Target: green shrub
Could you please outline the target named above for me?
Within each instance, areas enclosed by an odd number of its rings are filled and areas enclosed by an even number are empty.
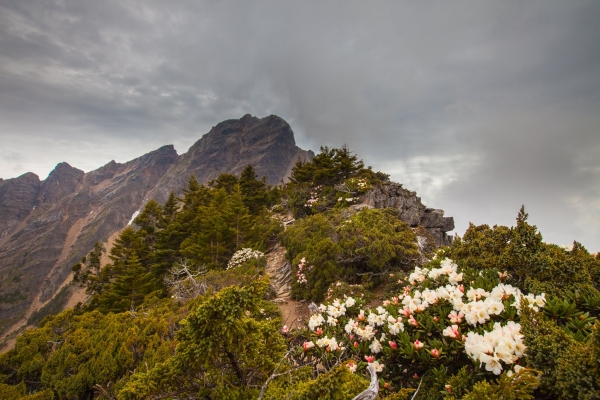
[[[294,266],[294,278],[292,284],[292,297],[299,299],[312,299],[318,301],[323,299],[330,284],[341,278],[350,283],[368,282],[372,279],[388,274],[390,269],[405,268],[411,266],[418,260],[419,254],[416,244],[416,237],[410,228],[398,218],[396,209],[364,209],[359,212],[352,212],[348,209],[317,214],[299,221],[282,234],[282,241],[288,250],[287,256]]]

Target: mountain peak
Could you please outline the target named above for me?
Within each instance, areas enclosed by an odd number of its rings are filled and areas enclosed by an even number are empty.
[[[73,167],[66,162],[61,162],[51,171],[49,175],[42,183],[42,185],[38,199],[40,203],[53,203],[75,192],[80,186],[85,175],[83,171]]]

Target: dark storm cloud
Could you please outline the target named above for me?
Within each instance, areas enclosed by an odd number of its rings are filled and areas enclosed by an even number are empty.
[[[0,2],[0,132],[3,150],[0,154],[0,176],[7,178],[32,169],[43,178],[56,163],[65,160],[82,169],[91,170],[114,158],[123,162],[170,142],[182,153],[215,123],[249,113],[259,116],[278,114],[291,124],[300,146],[317,150],[320,145],[339,146],[345,142],[374,168],[392,172],[392,177],[418,192],[427,204],[444,209],[457,220],[457,231],[462,234],[468,222],[512,224],[521,203],[528,207],[532,222],[538,225],[548,240],[565,243],[577,238],[594,250],[600,249],[600,98],[599,4],[595,1],[459,2],[433,4],[420,2],[340,2],[54,1]]]

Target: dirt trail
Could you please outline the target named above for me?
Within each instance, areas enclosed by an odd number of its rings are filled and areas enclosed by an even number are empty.
[[[283,324],[288,326],[291,329],[298,327],[303,326],[307,320],[309,313],[306,303],[292,300],[290,296],[292,276],[292,269],[290,264],[285,257],[286,248],[278,244],[270,251],[266,255],[267,262],[266,271],[271,278],[271,283],[274,287],[277,293],[275,301],[282,314],[283,320]],[[294,221],[291,216],[282,216],[280,218],[286,227]]]

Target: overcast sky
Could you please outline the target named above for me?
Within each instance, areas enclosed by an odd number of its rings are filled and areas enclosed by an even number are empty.
[[[600,250],[600,1],[388,1],[104,1],[0,0],[0,177],[8,179],[32,170],[43,180],[58,162],[64,161],[87,172],[114,159],[122,163],[169,143],[181,154],[220,121],[250,114],[261,117],[276,113],[291,124],[298,146],[317,151],[322,144],[338,147],[345,143],[366,162],[419,194],[426,205],[443,209],[456,220],[456,233],[462,235],[470,222],[512,225],[522,203],[548,242],[570,244],[574,238],[594,251]]]

